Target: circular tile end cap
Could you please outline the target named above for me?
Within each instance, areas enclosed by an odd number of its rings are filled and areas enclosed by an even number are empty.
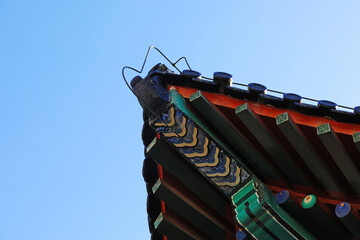
[[[319,100],[318,103],[318,107],[320,107],[330,109],[337,109],[337,104],[331,101],[325,100]]]
[[[338,204],[335,209],[335,213],[337,217],[341,218],[344,217],[349,214],[351,209],[351,205],[350,204],[346,202],[341,202],[343,203]]]
[[[283,191],[278,192],[275,197],[277,204],[279,205],[285,202],[286,202],[286,201],[289,197],[290,196],[289,191],[285,190],[281,190]]]
[[[253,83],[249,83],[248,85],[248,89],[250,92],[263,93],[265,94],[267,90],[266,86],[262,85],[263,84]]]
[[[302,207],[306,209],[310,208],[314,206],[316,202],[316,198],[314,194],[313,196],[312,194],[307,196],[303,199],[302,203]]]
[[[183,75],[194,78],[199,78],[201,75],[201,73],[193,70],[187,69],[188,70],[183,70],[182,73]]]
[[[354,113],[357,115],[360,115],[360,106],[356,106],[354,109]]]
[[[223,80],[230,80],[233,76],[231,74],[224,72],[214,72],[213,77],[214,78],[220,79]]]
[[[302,97],[299,95],[292,93],[285,93],[283,96],[284,100],[288,102],[296,102],[300,103],[302,101]]]
[[[241,240],[245,239],[246,235],[246,234],[242,229],[238,229],[237,233],[236,234],[236,238],[237,240]]]

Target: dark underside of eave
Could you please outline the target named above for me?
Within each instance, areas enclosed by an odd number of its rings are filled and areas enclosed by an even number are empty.
[[[153,239],[164,239],[160,231],[170,231],[179,235],[181,239],[193,238],[206,239],[221,239],[213,236],[221,233],[224,239],[234,239],[235,227],[235,222],[227,211],[230,209],[228,200],[218,193],[218,205],[222,205],[223,210],[216,209],[217,205],[211,206],[196,192],[192,191],[183,179],[190,177],[201,177],[199,173],[193,170],[189,164],[184,162],[191,175],[181,176],[174,176],[176,171],[167,170],[145,151],[145,158],[143,171],[148,193],[148,202],[149,228]],[[263,178],[261,173],[257,172],[257,169],[250,169],[276,193],[282,189],[287,189],[293,194],[295,199],[300,202],[307,194],[313,194],[317,196],[329,215],[335,219],[333,208],[340,202],[345,201],[354,205],[356,209],[355,214],[358,218],[360,214],[360,199],[359,195],[349,182],[349,178],[339,167],[334,157],[326,146],[327,139],[323,140],[318,136],[316,128],[300,124],[296,124],[307,143],[315,150],[318,160],[327,166],[327,170],[332,179],[341,189],[341,193],[332,195],[320,182],[317,176],[304,161],[287,137],[276,124],[275,118],[261,115],[257,115],[263,125],[276,140],[284,152],[292,157],[291,163],[294,167],[293,171],[302,176],[309,184],[305,186],[293,180],[289,175],[276,161],[245,125],[237,116],[233,108],[217,105],[217,108],[251,144],[260,154],[280,177],[280,180]],[[296,103],[289,103],[280,98],[268,96],[263,94],[254,94],[247,91],[230,87],[220,87],[211,82],[197,79],[193,79],[186,76],[154,71],[148,77],[155,74],[165,86],[182,86],[197,89],[205,92],[218,93],[235,98],[265,105],[291,110],[311,116],[318,116],[344,123],[360,124],[360,116],[352,113],[330,109],[324,109],[312,105]],[[336,133],[340,145],[357,171],[360,172],[360,153],[355,145],[351,135]],[[142,135],[145,147],[156,137],[156,133],[149,127],[146,116]],[[224,231],[224,226],[210,221],[210,225],[199,225],[198,220],[203,219],[207,220],[212,217],[218,218],[229,227],[228,232]],[[177,156],[177,153],[158,138],[160,154],[167,154],[168,151]],[[208,122],[208,126],[221,137],[232,147],[231,141],[227,141],[225,136]],[[187,196],[195,205],[190,204],[181,201],[181,196]],[[197,209],[199,205],[211,212],[210,216],[205,216],[201,209]],[[155,184],[160,182],[162,192],[157,192],[153,190]],[[167,197],[175,193],[166,186],[171,186],[177,191],[173,197]],[[206,231],[210,228],[219,229],[211,234]],[[208,188],[214,188],[210,183],[201,183]],[[181,159],[178,155],[173,161]],[[343,224],[338,219],[337,224]],[[158,219],[158,223],[154,222]]]
[[[235,239],[236,226],[232,216],[228,200],[187,163],[182,157],[163,140],[156,138],[156,133],[145,120],[142,132],[142,137],[145,148],[155,139],[155,144],[150,151],[145,151],[145,158],[143,166],[143,175],[148,193],[147,206],[149,229],[152,240],[163,240],[163,236],[172,236],[168,240],[175,239],[222,239],[226,240]]]

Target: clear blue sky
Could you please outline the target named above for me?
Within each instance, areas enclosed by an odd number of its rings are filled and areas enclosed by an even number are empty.
[[[0,240],[129,239],[149,239],[146,211],[146,191],[142,176],[143,147],[141,142],[142,110],[134,97],[124,85],[121,75],[121,69],[125,64],[139,68],[149,45],[156,45],[173,60],[186,55],[193,68],[208,76],[217,70],[233,73],[234,81],[243,83],[258,82],[276,90],[291,92],[318,99],[326,99],[352,107],[360,105],[359,89],[360,85],[360,1],[354,1],[167,1],[20,1],[0,0]],[[163,59],[154,51],[145,70]],[[128,71],[128,75],[131,79],[135,75]]]

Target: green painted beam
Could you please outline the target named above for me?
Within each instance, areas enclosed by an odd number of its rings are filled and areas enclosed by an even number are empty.
[[[296,221],[287,213],[283,209],[278,206],[272,193],[264,184],[254,178],[245,186],[232,196],[232,202],[235,208],[235,213],[236,219],[244,228],[258,239],[316,239],[305,228]]]
[[[286,112],[281,114],[276,117],[276,123],[278,127],[302,159],[319,181],[325,189],[342,192],[342,190],[338,183],[335,181],[329,168],[321,159],[318,155],[313,147],[307,140],[295,122],[291,118],[289,114]]]
[[[256,222],[246,214],[243,213],[241,216],[241,220],[244,225],[245,227],[246,225],[246,230],[252,234],[255,239],[263,240],[272,240],[274,239],[269,233],[259,226],[260,225]],[[260,218],[258,218],[258,222],[261,222],[263,225],[264,223],[264,219]]]
[[[229,144],[233,146],[233,147],[246,163],[246,164],[250,165],[252,170],[258,173],[262,176],[274,179],[279,179],[279,175],[273,171],[270,165],[261,154],[247,139],[242,133],[238,131],[236,127],[211,103],[202,95],[201,91],[198,91],[190,96],[190,102],[201,115],[218,131]]]
[[[219,239],[225,239],[226,235],[226,231],[225,230],[228,226],[224,224],[217,219],[214,218],[195,202],[187,196],[176,189],[168,183],[167,183],[159,179],[154,185],[152,189],[153,193],[167,205],[181,216],[186,219],[195,227],[201,231],[207,234],[210,238],[215,240]],[[230,228],[230,233],[233,229]]]
[[[279,207],[272,192],[264,185],[260,185],[259,187],[259,191],[260,191],[263,197],[262,201],[263,200],[262,204],[263,206],[267,205],[269,213],[273,218],[277,219],[277,224],[279,224],[284,227],[287,225],[292,228],[299,235],[294,237],[296,238],[300,238],[300,237],[308,240],[309,239],[315,239],[314,235],[306,230],[305,228],[289,215],[289,214]],[[284,222],[278,222],[281,218]],[[269,206],[272,211],[269,211]],[[282,239],[288,239],[286,238],[279,238]]]
[[[225,205],[226,198],[217,190],[203,177],[196,170],[190,166],[184,158],[183,158],[163,140],[155,138],[147,147],[146,150],[149,155],[167,171],[184,185],[197,196],[203,200],[207,204],[212,208],[219,214],[224,217],[226,216]]]
[[[236,208],[235,209],[236,220],[248,231],[258,239],[315,239],[313,235],[309,233],[306,229],[297,222],[288,214],[278,206],[272,193],[264,184],[257,180],[252,179],[249,183],[232,196],[232,202]]]
[[[264,148],[269,154],[279,167],[284,173],[288,179],[290,179],[293,184],[298,184],[307,186],[311,185],[304,174],[294,167],[295,160],[280,146],[276,139],[267,128],[263,122],[253,112],[246,102],[245,104],[241,105],[236,108],[235,113],[237,116]]]
[[[188,228],[166,214],[160,213],[156,220],[155,221],[154,225],[155,229],[161,233],[162,235],[167,236],[169,240],[171,239],[176,240],[199,240],[204,239],[204,237],[192,231]]]
[[[252,181],[249,181],[246,185],[241,188],[241,190],[240,190],[231,196],[231,199],[233,206],[237,207],[238,206],[247,199],[251,196],[255,194],[255,189]]]
[[[349,155],[346,150],[341,143],[335,133],[331,128],[330,124],[322,124],[317,127],[317,133],[320,139],[326,148],[349,183],[356,194],[360,194],[360,173]]]

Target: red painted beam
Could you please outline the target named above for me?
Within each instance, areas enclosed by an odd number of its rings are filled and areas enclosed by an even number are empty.
[[[316,196],[319,201],[323,203],[333,205],[335,206],[344,201],[341,200],[325,198]],[[299,200],[299,201],[306,197],[309,194],[300,193],[302,192],[297,192],[292,190],[288,190],[291,194],[300,199]],[[360,210],[360,202],[348,201],[352,208]],[[279,192],[284,189],[283,188],[275,186],[269,185],[266,186],[271,190],[275,192]]]
[[[234,109],[238,106],[247,103],[249,104],[256,114],[275,118],[276,116],[281,114],[287,112],[291,115],[293,119],[297,124],[301,124],[307,126],[316,127],[322,124],[330,123],[334,131],[338,133],[346,134],[351,135],[355,133],[360,131],[360,124],[343,123],[339,122],[329,119],[321,117],[315,116],[311,116],[304,114],[288,109],[284,109],[268,106],[261,104],[255,102],[242,100],[216,93],[203,92],[204,95],[214,104],[233,108]],[[191,94],[195,93],[199,89],[189,88],[190,87],[175,86],[176,90],[185,98],[189,98]]]

